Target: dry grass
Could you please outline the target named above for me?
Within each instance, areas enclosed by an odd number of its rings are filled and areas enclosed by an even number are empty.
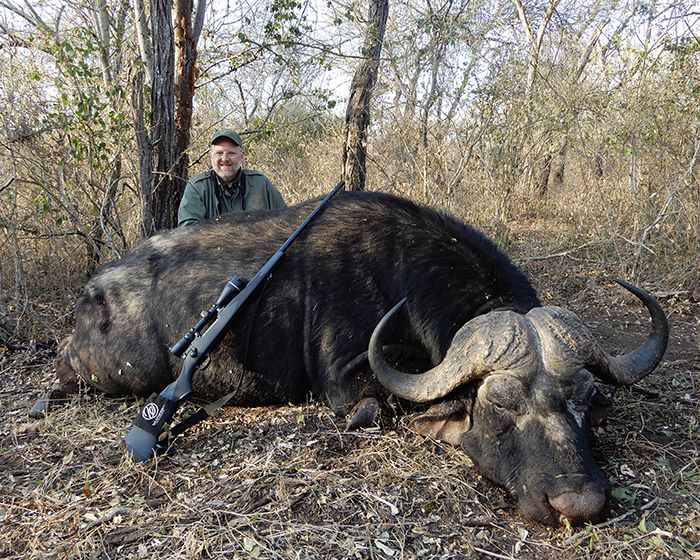
[[[377,430],[353,433],[321,403],[259,409],[226,408],[177,442],[177,452],[142,466],[123,456],[118,446],[143,402],[91,394],[35,423],[27,420],[26,411],[51,382],[55,345],[71,326],[70,305],[88,271],[78,241],[69,246],[19,230],[17,250],[7,241],[2,246],[4,295],[0,328],[0,469],[0,559],[107,558],[464,559],[700,559],[700,306],[697,219],[680,195],[664,226],[650,238],[639,237],[663,210],[663,195],[642,209],[621,184],[596,186],[582,173],[544,200],[536,201],[497,184],[466,179],[459,193],[446,203],[438,190],[424,192],[425,200],[477,224],[500,243],[531,276],[545,303],[568,306],[580,314],[610,352],[625,352],[637,345],[649,322],[638,304],[612,287],[611,277],[640,278],[640,286],[660,295],[674,331],[666,358],[658,370],[633,390],[618,391],[610,417],[595,433],[595,454],[614,488],[612,508],[604,524],[583,528],[547,528],[522,517],[503,492],[479,477],[462,451],[408,432],[406,418],[385,418]],[[336,181],[334,167],[304,160],[296,165],[287,164],[289,145],[276,149],[259,145],[251,166],[263,169],[285,188],[290,202],[327,192]]]
[[[309,559],[324,558],[411,559],[416,558],[621,559],[700,558],[700,407],[700,353],[693,343],[700,311],[697,302],[665,300],[674,328],[673,343],[661,368],[636,388],[617,392],[611,416],[596,432],[595,452],[613,487],[613,504],[606,523],[583,528],[547,528],[523,518],[503,493],[476,474],[468,458],[458,449],[417,436],[406,429],[407,418],[383,418],[380,428],[352,433],[321,403],[249,409],[226,408],[177,442],[175,452],[143,466],[122,455],[118,445],[143,402],[137,399],[112,399],[91,393],[38,422],[28,421],[24,415],[51,373],[51,351],[28,348],[3,355],[2,393],[0,519],[3,527],[0,554],[4,558],[266,558]],[[624,298],[612,297],[604,320],[584,304],[577,309],[607,343],[628,344],[626,339],[613,340],[613,332],[644,332],[644,313]]]

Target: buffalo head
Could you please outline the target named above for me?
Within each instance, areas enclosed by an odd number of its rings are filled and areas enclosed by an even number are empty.
[[[574,313],[558,307],[536,307],[524,315],[509,311],[495,311],[472,319],[457,332],[442,362],[423,374],[409,374],[398,371],[385,360],[382,349],[382,330],[405,300],[388,313],[377,326],[370,341],[369,356],[371,366],[381,383],[395,395],[413,402],[439,402],[410,424],[416,431],[462,447],[485,477],[500,485],[517,500],[519,508],[528,516],[545,523],[562,522],[565,517],[572,525],[596,521],[605,507],[609,493],[609,485],[592,457],[589,441],[591,416],[596,404],[604,401],[597,392],[593,376],[608,384],[629,386],[650,373],[660,362],[668,342],[669,330],[665,315],[656,301],[646,293],[624,282],[619,282],[644,303],[652,316],[652,331],[643,345],[633,352],[621,357],[612,357],[606,354]]]

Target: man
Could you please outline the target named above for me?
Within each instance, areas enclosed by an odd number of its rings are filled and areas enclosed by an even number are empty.
[[[195,223],[230,212],[245,210],[284,208],[286,205],[281,195],[266,176],[259,172],[241,168],[245,154],[239,134],[229,128],[214,133],[211,140],[210,156],[212,169],[196,176],[187,182],[178,211],[178,227]]]

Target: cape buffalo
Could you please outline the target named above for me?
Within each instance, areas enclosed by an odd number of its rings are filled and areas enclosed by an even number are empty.
[[[359,410],[349,418],[353,426],[367,424],[389,392],[406,401],[433,405],[411,422],[417,432],[463,447],[485,477],[508,490],[526,515],[545,523],[596,521],[608,500],[609,488],[589,449],[589,421],[598,399],[593,375],[606,384],[629,385],[651,372],[661,360],[668,340],[668,322],[657,302],[640,290],[625,284],[652,313],[652,332],[640,348],[618,359],[606,355],[573,312],[556,307],[541,307],[533,286],[492,241],[471,227],[441,213],[388,194],[342,192],[329,201],[287,251],[286,257],[255,301],[246,306],[212,356],[210,366],[194,375],[193,386],[198,395],[213,400],[235,390],[234,405],[254,405],[305,400],[309,393],[325,399],[340,415]],[[212,304],[232,274],[248,281],[315,207],[315,200],[282,210],[229,214],[213,221],[162,233],[97,271],[77,301],[74,333],[59,346],[58,375],[65,388],[78,378],[112,395],[157,393],[178,376],[182,362],[168,351]]]

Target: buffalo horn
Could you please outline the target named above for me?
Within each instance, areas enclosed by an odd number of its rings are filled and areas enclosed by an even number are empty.
[[[601,348],[596,348],[591,363],[586,364],[587,369],[602,381],[607,384],[619,386],[631,386],[653,371],[663,358],[669,339],[669,326],[665,313],[654,298],[642,290],[624,281],[616,280],[616,282],[640,299],[649,311],[652,321],[652,329],[646,340],[639,348],[628,354],[618,357],[609,356]]]
[[[371,367],[378,379],[390,392],[399,397],[414,402],[428,402],[444,396],[459,386],[473,379],[483,377],[487,372],[482,360],[475,356],[473,360],[461,360],[455,369],[455,363],[449,366],[444,362],[424,373],[418,374],[409,374],[393,368],[386,360],[383,354],[383,330],[392,317],[406,302],[405,297],[385,315],[377,325],[374,330],[369,343],[368,356]]]

